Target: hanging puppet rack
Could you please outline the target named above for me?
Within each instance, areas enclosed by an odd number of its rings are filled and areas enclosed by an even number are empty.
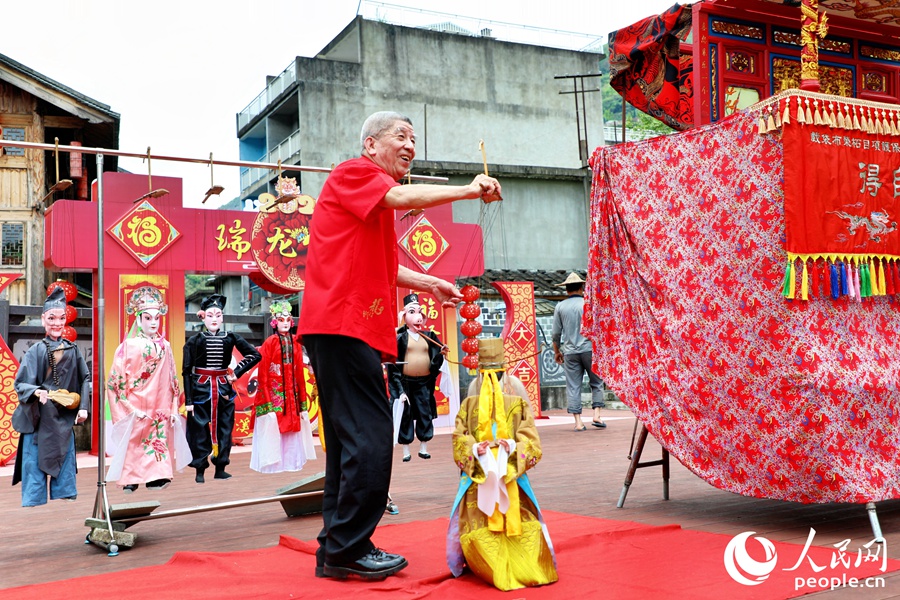
[[[96,155],[97,183],[98,257],[96,308],[100,315],[105,313],[104,282],[104,224],[103,203],[104,199],[103,164],[105,155],[136,158],[148,160],[148,184],[149,174],[150,147],[146,152],[133,152],[103,148],[76,146],[5,140],[0,139],[0,147],[14,147],[26,149],[54,151],[56,158],[60,150],[70,152]],[[119,544],[133,545],[133,536],[122,531],[124,522],[114,522],[106,488],[105,471],[105,422],[101,418],[98,424],[98,489],[91,518],[86,519],[86,524],[92,528],[84,543],[93,543],[108,550],[108,556],[118,556]],[[151,157],[162,161],[195,163],[207,166],[218,165],[268,169],[279,173],[283,170],[325,173],[330,173],[334,167],[315,167],[300,165],[290,165],[245,161],[213,160],[211,152],[209,158],[198,158],[162,155]],[[163,512],[152,516],[148,513],[128,518],[128,524],[140,521],[257,504],[275,501],[282,501],[309,496],[309,491],[300,494],[242,500],[200,506]],[[97,372],[93,374],[96,382],[105,382],[104,323],[102,318],[96,322]],[[407,181],[448,182],[446,177],[422,176],[410,175]],[[99,415],[105,414],[105,396],[101,392],[97,401]],[[50,192],[65,189],[56,183]],[[154,194],[152,188],[148,195]]]

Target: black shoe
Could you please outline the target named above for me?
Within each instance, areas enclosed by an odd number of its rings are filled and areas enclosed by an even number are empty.
[[[171,481],[170,479],[159,479],[146,483],[147,489],[154,490],[160,490],[164,489],[170,485]]]
[[[430,459],[431,457],[432,456],[428,453],[424,452],[419,451],[421,452],[418,452],[418,456],[423,459]]]
[[[363,557],[355,561],[338,565],[325,564],[323,572],[326,577],[333,577],[339,579],[355,578],[369,580],[380,580],[396,573],[408,566],[408,562],[403,556],[387,553],[380,549],[374,548]]]
[[[324,566],[325,564],[324,556],[325,552],[323,547],[319,546],[316,551],[316,558],[315,577],[320,578],[325,578],[330,577],[325,574]]]
[[[196,471],[195,482],[199,484],[201,484],[205,482],[204,473],[205,469],[201,469],[197,468]]]
[[[405,455],[402,460],[404,462],[409,462],[411,459],[411,455]]]
[[[125,494],[130,494],[137,490],[139,486],[138,484],[128,484],[130,485],[125,485],[123,490]]]
[[[217,466],[214,477],[216,479],[229,479],[233,476],[226,472],[223,467],[221,468]]]

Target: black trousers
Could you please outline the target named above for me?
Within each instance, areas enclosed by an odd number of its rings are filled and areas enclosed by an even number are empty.
[[[213,449],[211,430],[212,410],[212,402],[209,398],[209,384],[199,384],[193,383],[195,395],[193,406],[193,414],[188,416],[186,437],[192,453],[192,461],[189,466],[198,469],[206,469],[209,465],[208,458]],[[223,468],[230,463],[230,455],[235,415],[234,392],[229,384],[218,384],[218,395],[216,411],[216,423],[212,425],[216,428],[217,454],[212,460],[213,464]],[[197,399],[205,399],[205,402],[197,403]],[[213,387],[217,384],[212,382]]]
[[[303,342],[308,352],[317,381],[326,451],[326,466],[323,505],[323,528],[318,536],[319,545],[324,551],[326,564],[333,565],[356,561],[374,548],[371,537],[385,510],[391,475],[393,446],[393,422],[379,353],[360,340],[342,335],[304,335]]]
[[[402,381],[404,390],[410,402],[405,405],[398,434],[398,444],[409,444],[413,442],[414,436],[424,443],[430,440],[434,437],[433,416],[431,412],[431,398],[433,385],[433,380],[430,376],[418,377],[409,377],[403,374]]]

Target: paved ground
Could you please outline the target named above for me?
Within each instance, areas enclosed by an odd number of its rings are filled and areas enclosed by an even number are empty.
[[[872,530],[863,505],[806,505],[741,497],[713,488],[672,459],[669,501],[662,500],[661,468],[653,467],[639,470],[622,509],[616,508],[629,462],[629,453],[635,420],[628,410],[603,410],[608,428],[574,432],[571,417],[559,410],[551,410],[539,423],[545,458],[531,473],[532,484],[543,509],[604,518],[659,524],[677,523],[688,529],[733,535],[752,530],[769,539],[804,544],[811,528],[816,530],[815,543],[824,547],[850,538],[854,548],[871,540]],[[113,571],[166,562],[176,551],[227,551],[276,545],[279,533],[312,540],[321,526],[319,515],[287,519],[278,502],[137,523],[128,530],[138,534],[136,546],[113,557],[83,540],[88,531],[83,520],[92,514],[97,488],[97,458],[87,455],[79,456],[79,499],[75,502],[52,502],[45,507],[20,508],[20,490],[10,486],[11,467],[0,468],[0,543],[5,550],[0,571],[0,588]],[[153,493],[143,489],[127,497],[119,487],[108,488],[111,504],[129,501],[160,500],[160,511],[271,495],[280,487],[323,470],[323,458],[309,462],[301,473],[265,475],[249,470],[249,449],[242,449],[233,455],[232,480],[194,484],[192,473],[181,474],[165,491]],[[441,429],[429,448],[433,458],[402,463],[400,447],[396,448],[392,492],[401,514],[384,518],[383,523],[425,520],[448,515],[457,484],[457,471],[452,463],[449,430]],[[878,505],[881,526],[888,541],[888,556],[900,559],[900,501],[888,501]],[[829,599],[856,598],[877,599],[900,598],[900,576],[887,576],[883,590],[839,590],[825,593]],[[662,449],[650,438],[642,460],[659,459]],[[615,555],[597,557],[597,573],[615,566]]]

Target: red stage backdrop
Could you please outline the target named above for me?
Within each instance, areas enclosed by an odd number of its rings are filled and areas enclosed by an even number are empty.
[[[779,135],[758,135],[758,114],[747,111],[694,131],[598,150],[594,154],[589,268],[584,328],[594,343],[594,368],[665,447],[687,467],[714,486],[748,496],[807,502],[865,502],[900,497],[900,393],[897,379],[900,367],[898,299],[879,295],[862,302],[811,296],[807,302],[787,301],[780,295],[785,265],[785,166],[800,159],[786,153]],[[825,196],[835,196],[841,188],[831,185],[820,188]],[[863,183],[853,172],[854,186]]]

